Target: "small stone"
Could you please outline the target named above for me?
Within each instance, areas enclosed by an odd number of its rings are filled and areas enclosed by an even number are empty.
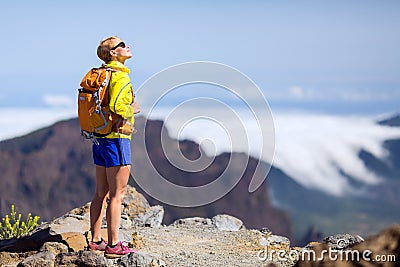
[[[26,258],[21,254],[16,253],[0,252],[0,266],[5,266],[7,265],[11,266],[15,266],[22,260]]]
[[[266,236],[265,241],[262,242],[265,243],[266,246],[285,246],[289,247],[290,245],[290,240],[286,237],[281,236],[277,235],[271,235],[267,237]],[[261,244],[261,239],[260,242]]]
[[[28,257],[17,265],[17,267],[52,267],[54,266],[54,262],[55,256],[52,252],[40,252],[38,253]]]
[[[265,228],[262,228],[259,230],[262,234],[267,235],[271,233],[271,232],[268,228],[264,227]]]
[[[212,222],[216,227],[218,230],[225,231],[237,231],[243,228],[244,226],[242,221],[237,218],[234,217],[229,215],[221,214],[223,215],[217,215],[212,218]]]
[[[41,248],[40,248],[39,252],[51,252],[55,255],[56,255],[63,252],[68,252],[68,246],[65,245],[65,244],[57,242],[45,242]]]
[[[155,228],[160,227],[163,219],[164,214],[164,210],[162,206],[158,205],[157,206],[153,206],[149,208],[144,212],[140,214],[133,218],[133,222],[138,226],[143,226]]]
[[[61,234],[62,239],[66,242],[68,246],[71,250],[76,251],[84,250],[87,245],[87,242],[85,237],[83,234],[74,232],[66,232]]]
[[[69,266],[73,264],[77,261],[78,257],[78,253],[76,252],[63,252],[65,253],[60,253],[57,255],[56,256],[55,261],[55,265],[58,266]]]
[[[181,251],[179,254],[179,255],[186,256],[186,252],[185,251]]]
[[[329,236],[323,239],[324,242],[334,249],[344,249],[349,247],[353,245],[364,241],[364,239],[358,235],[355,236],[350,234],[337,234],[335,235]]]
[[[143,244],[143,238],[140,236],[139,236],[138,232],[133,232],[131,236],[132,237],[132,241],[130,242],[131,246],[132,247],[136,249],[138,249],[142,248]]]
[[[105,257],[92,251],[78,251],[80,252],[75,252],[61,253],[56,256],[55,261],[54,260],[56,266],[74,266],[97,267],[105,267],[109,266],[109,265]]]
[[[92,267],[107,267],[108,265],[106,260],[103,256],[92,251],[79,251],[78,258],[77,262],[75,263],[79,266]]]
[[[135,253],[131,253],[125,256],[121,257],[121,258],[118,263],[119,263],[119,266],[134,266],[143,267],[152,266],[150,265],[154,259],[158,260],[159,256],[158,255],[154,255],[147,253],[141,252],[137,252]]]
[[[185,225],[191,226],[198,225],[200,226],[203,225],[212,225],[212,223],[211,219],[207,218],[197,217],[192,217],[188,218],[182,218],[175,221],[170,225],[176,226]]]

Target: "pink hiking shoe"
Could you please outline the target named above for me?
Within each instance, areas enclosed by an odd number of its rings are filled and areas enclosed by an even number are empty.
[[[136,250],[132,250],[134,249],[129,248],[122,244],[122,242],[118,242],[116,246],[114,247],[113,248],[107,245],[105,249],[105,256],[111,258],[115,258],[123,256],[129,254],[133,252],[139,252]]]
[[[94,242],[93,241],[89,243],[89,249],[93,251],[105,251],[107,244],[107,243],[102,237],[100,244],[97,244]]]

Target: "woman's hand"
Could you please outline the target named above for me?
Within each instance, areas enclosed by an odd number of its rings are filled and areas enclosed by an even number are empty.
[[[132,106],[134,110],[134,114],[140,113],[140,104],[139,106],[138,102],[134,102],[130,105]]]

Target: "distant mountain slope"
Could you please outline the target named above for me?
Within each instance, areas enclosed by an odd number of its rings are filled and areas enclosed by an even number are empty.
[[[91,155],[89,142],[83,142],[79,136],[77,120],[70,120],[57,123],[51,126],[34,132],[25,136],[0,142],[0,171],[1,175],[0,186],[0,211],[2,215],[9,210],[10,204],[15,204],[24,212],[31,212],[39,215],[44,219],[50,219],[63,214],[70,209],[81,205],[90,199],[94,188],[93,169],[88,163]]]
[[[397,116],[394,116],[390,118],[382,120],[378,122],[379,124],[384,125],[398,127],[400,126],[400,115],[395,115]]]

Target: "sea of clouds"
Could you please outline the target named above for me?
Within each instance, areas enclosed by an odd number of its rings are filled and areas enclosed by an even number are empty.
[[[400,128],[380,125],[375,122],[383,117],[316,114],[300,112],[273,112],[274,139],[269,136],[263,136],[260,126],[251,114],[243,112],[239,120],[234,118],[239,112],[218,114],[218,111],[213,112],[215,118],[208,118],[201,116],[189,121],[180,119],[179,113],[172,113],[167,109],[159,109],[150,114],[142,114],[148,115],[153,119],[164,119],[170,136],[177,139],[189,139],[198,142],[207,155],[214,156],[224,152],[245,152],[258,157],[261,149],[272,146],[271,142],[275,143],[273,165],[279,168],[295,180],[304,186],[319,189],[333,195],[341,195],[352,189],[348,179],[342,174],[343,172],[362,183],[369,184],[375,184],[380,182],[382,178],[368,170],[358,155],[361,149],[368,151],[376,157],[384,160],[388,153],[381,144],[386,140],[400,138]],[[0,121],[1,125],[0,140],[4,140],[23,135],[61,120],[76,117],[76,110],[68,108],[15,109],[5,108],[0,110],[1,114]],[[192,118],[196,118],[196,110],[190,110],[193,114]],[[245,131],[245,135],[241,130],[231,130],[242,127]],[[270,158],[260,158],[269,162]]]
[[[383,116],[361,116],[317,114],[284,111],[273,113],[275,137],[263,136],[260,129],[264,125],[259,125],[254,117],[245,112],[225,113],[219,115],[216,110],[214,118],[210,120],[200,116],[198,120],[193,120],[189,122],[181,120],[179,115],[168,116],[169,112],[161,108],[149,117],[153,118],[164,119],[170,136],[179,139],[189,139],[198,142],[209,156],[214,156],[223,152],[245,152],[258,157],[262,148],[266,148],[270,142],[275,142],[275,152],[273,160],[273,164],[305,187],[319,189],[327,193],[338,196],[354,190],[348,178],[343,173],[362,183],[371,185],[379,183],[382,179],[369,170],[358,156],[360,151],[364,150],[383,160],[389,155],[382,145],[385,140],[400,138],[400,128],[381,125],[377,123]],[[238,114],[242,114],[240,121],[246,130],[247,137],[240,131],[228,131],[226,125],[240,128],[234,117]],[[261,156],[262,160],[270,162],[268,158]],[[195,111],[186,110],[185,112],[193,112],[195,118]],[[223,117],[222,121],[214,119]]]

